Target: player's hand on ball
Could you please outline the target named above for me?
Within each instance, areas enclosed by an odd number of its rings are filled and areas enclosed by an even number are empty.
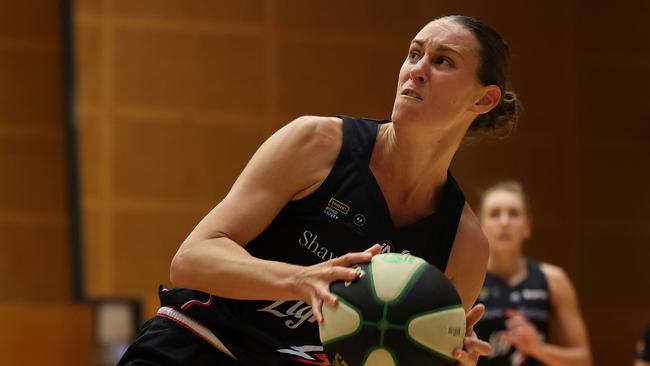
[[[454,357],[458,360],[458,365],[465,366],[471,366],[476,365],[480,356],[488,356],[491,352],[491,346],[486,342],[479,339],[478,338],[473,330],[474,325],[481,319],[485,311],[484,305],[478,304],[473,307],[467,314],[466,319],[466,323],[467,327],[466,331],[466,335],[463,342],[464,346],[464,349],[458,349],[453,352]]]
[[[358,272],[352,267],[356,264],[365,263],[369,262],[373,256],[381,252],[381,246],[376,244],[363,252],[349,253],[339,257],[314,265],[305,267],[294,275],[292,279],[292,285],[294,293],[301,299],[311,305],[313,313],[319,323],[323,321],[322,310],[322,304],[325,302],[332,306],[336,306],[338,298],[330,292],[330,284],[336,280],[352,281],[358,278]]]

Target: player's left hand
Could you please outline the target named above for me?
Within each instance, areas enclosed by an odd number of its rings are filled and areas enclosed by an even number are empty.
[[[453,355],[461,366],[471,366],[476,365],[480,356],[488,356],[491,352],[491,346],[486,342],[479,339],[473,329],[474,325],[481,319],[485,311],[485,307],[481,304],[477,304],[466,314],[466,323],[467,327],[466,331],[466,335],[464,339],[464,348],[454,350]]]

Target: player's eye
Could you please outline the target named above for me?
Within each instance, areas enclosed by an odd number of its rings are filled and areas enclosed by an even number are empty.
[[[411,61],[417,61],[421,58],[421,54],[416,50],[413,50],[409,51],[407,58]]]
[[[453,67],[454,66],[453,61],[451,58],[444,56],[439,56],[434,59],[434,63],[440,65],[449,67]]]

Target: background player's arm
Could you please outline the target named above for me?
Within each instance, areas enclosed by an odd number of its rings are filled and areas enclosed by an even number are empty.
[[[536,335],[538,342],[526,342],[526,336],[517,336],[515,326],[509,325],[510,333],[509,340],[521,351],[532,356],[550,366],[590,366],[592,363],[586,328],[579,310],[577,296],[569,278],[561,268],[543,263],[541,267],[548,281],[553,314],[549,329],[550,341],[545,343]]]
[[[367,253],[350,254],[315,266],[306,267],[255,258],[246,251],[245,246],[266,228],[289,201],[312,191],[329,174],[342,144],[342,124],[340,118],[302,117],[279,130],[264,143],[253,156],[227,195],[196,227],[182,244],[172,261],[170,274],[173,286],[191,288],[228,298],[270,300],[302,299],[312,304],[319,299],[335,302],[335,297],[329,293],[329,283],[336,279],[350,280],[355,278],[355,272],[346,266],[371,259]],[[281,250],[290,243],[271,243]]]

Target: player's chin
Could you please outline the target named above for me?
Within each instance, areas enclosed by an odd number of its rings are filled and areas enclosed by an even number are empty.
[[[405,103],[404,101],[396,100],[391,116],[391,120],[396,124],[411,124],[421,120],[420,116],[420,112],[413,103]]]

